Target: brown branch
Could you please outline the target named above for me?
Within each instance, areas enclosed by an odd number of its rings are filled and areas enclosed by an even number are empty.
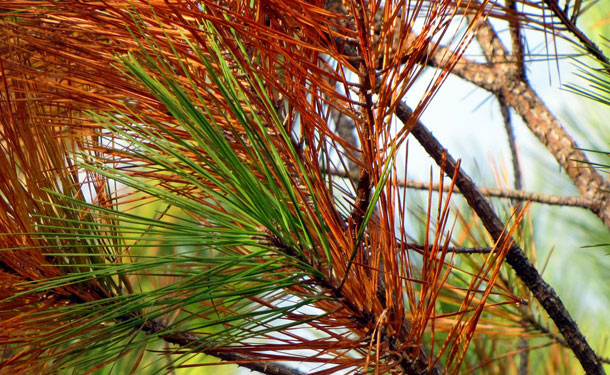
[[[592,203],[588,208],[599,217],[606,226],[610,229],[610,182],[605,180],[595,169],[585,167],[589,160],[559,121],[550,111],[527,82],[517,78],[518,74],[514,65],[504,64],[497,64],[492,67],[483,64],[479,64],[466,58],[462,57],[456,65],[452,73],[496,95],[501,102],[512,107],[542,144],[548,149],[576,186],[585,200]],[[442,67],[451,52],[445,49],[441,49],[428,60],[432,66]]]
[[[524,319],[526,323],[530,324],[533,327],[561,345],[569,349],[570,348],[566,341],[561,337],[554,333],[547,327],[546,327],[538,320],[531,315],[527,315]],[[610,358],[603,357],[598,355],[598,360],[603,363],[610,364]]]
[[[504,103],[500,101],[500,109],[504,124],[507,135],[509,147],[510,149],[512,162],[514,181],[514,189],[519,192],[522,188],[522,179],[518,153],[516,143],[516,139],[514,133],[512,121],[509,107]]]
[[[359,129],[362,153],[361,154],[362,165],[356,189],[356,197],[355,204],[350,219],[353,224],[354,233],[358,233],[368,206],[370,202],[371,190],[371,174],[373,170],[373,158],[375,154],[375,143],[372,138],[374,131],[373,127],[375,123],[374,119],[373,108],[372,86],[370,80],[370,72],[366,61],[361,61],[358,65],[358,75],[359,83],[358,94],[361,105],[361,117],[365,124]],[[362,30],[366,30],[366,14],[362,4],[358,3],[352,3],[354,10],[357,27]],[[363,33],[363,42],[359,51],[362,55],[363,49],[368,51],[372,50],[366,33]]]
[[[447,247],[447,251],[451,253],[460,254],[486,254],[491,252],[495,249],[491,247],[453,247],[449,246],[451,247]],[[424,250],[425,246],[422,244],[410,243],[405,244],[409,247],[414,248],[418,250]]]
[[[551,11],[560,21],[578,40],[587,51],[604,66],[606,70],[610,69],[610,61],[598,46],[585,35],[575,24],[570,18],[565,11],[560,8],[557,0],[544,0],[544,2]]]
[[[521,22],[517,18],[513,18],[509,20],[509,29],[511,37],[511,53],[516,63],[518,76],[522,80],[526,80],[526,72],[524,60],[525,53],[525,49],[523,41],[522,28]],[[517,17],[518,12],[516,6],[516,0],[507,0],[506,4],[508,8],[514,16]]]
[[[605,374],[603,367],[597,356],[588,343],[555,291],[541,276],[536,268],[529,260],[526,255],[516,242],[512,241],[513,244],[507,255],[506,260],[514,270],[555,323],[562,335],[588,375],[600,375]],[[503,241],[505,234],[505,226],[495,213],[489,203],[478,189],[470,177],[460,170],[457,175],[456,184],[472,208],[480,218],[487,231],[495,241]],[[451,177],[456,171],[456,162],[419,120],[411,133],[439,165],[443,164],[445,173]],[[404,103],[400,103],[396,111],[396,115],[403,123],[407,123],[412,113],[411,109]]]
[[[179,332],[180,333],[163,333],[168,328],[158,320],[148,320],[142,327],[143,331],[149,334],[156,334],[168,343],[191,349],[198,352],[216,357],[224,361],[231,362],[248,369],[270,375],[298,375],[305,374],[291,367],[273,362],[263,361],[260,357],[248,355],[227,350],[207,349],[200,347],[201,341],[197,336],[191,334]]]
[[[522,201],[529,201],[543,204],[576,207],[590,209],[596,205],[594,201],[577,196],[559,196],[547,194],[527,192],[528,191],[497,188],[483,187],[479,187],[479,191],[486,196],[504,198]],[[431,184],[427,182],[423,182],[401,179],[397,179],[397,185],[401,187],[422,190],[429,190],[431,186],[433,192],[439,191],[439,184]],[[334,176],[354,179],[359,177],[355,174],[335,170],[331,170],[328,172]],[[444,186],[442,191],[448,192],[450,187]],[[462,194],[458,190],[453,192]]]

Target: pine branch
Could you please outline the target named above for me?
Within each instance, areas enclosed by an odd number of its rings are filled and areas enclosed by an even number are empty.
[[[555,291],[541,276],[536,268],[529,260],[523,251],[513,240],[513,244],[506,258],[507,261],[553,320],[566,341],[588,375],[601,375],[606,373],[596,354],[591,347]],[[497,241],[503,240],[505,236],[505,226],[495,213],[489,203],[478,189],[470,177],[460,170],[458,174],[456,184],[472,208],[481,219],[489,234]],[[419,120],[412,133],[430,156],[440,165],[444,165],[444,172],[451,177],[456,171],[456,162]],[[405,103],[400,103],[396,112],[397,117],[406,124],[413,113]]]
[[[586,51],[606,67],[610,65],[610,61],[600,48],[583,33],[575,24],[575,15],[569,17],[566,11],[562,10],[556,0],[544,0],[544,2],[552,13],[560,20],[561,24],[575,36],[580,44],[586,49]]]
[[[525,318],[525,321],[532,326],[537,330],[543,333],[554,341],[565,347],[569,349],[570,347],[566,341],[560,336],[552,332],[549,328],[545,326],[538,320],[531,315],[527,315]],[[604,357],[598,355],[597,357],[599,361],[603,363],[610,364],[610,358]]]
[[[356,198],[355,203],[350,220],[354,226],[354,233],[358,233],[363,220],[364,215],[370,202],[371,192],[371,178],[374,154],[376,156],[376,146],[373,140],[372,135],[374,131],[375,120],[373,112],[373,108],[374,104],[372,94],[373,94],[370,80],[371,72],[366,60],[357,63],[359,84],[358,95],[361,104],[360,111],[360,115],[364,122],[364,126],[359,129],[362,133],[360,137],[362,150],[361,157],[363,167],[361,168],[356,190]],[[360,57],[364,56],[363,51],[372,51],[372,44],[368,37],[366,21],[366,13],[362,3],[352,3],[352,11],[355,16],[356,23],[356,27],[362,35]]]
[[[458,254],[486,254],[491,252],[495,249],[491,247],[455,247],[449,246],[447,248],[447,252]],[[413,243],[408,243],[407,246],[420,250],[424,250],[425,246],[426,245]]]
[[[522,180],[521,171],[515,136],[509,107],[504,103],[500,103],[500,110],[502,115],[505,128],[507,135],[508,142],[511,154],[512,163],[514,180],[514,187],[515,191],[520,191],[522,188]]]
[[[545,146],[564,170],[579,190],[583,198],[592,203],[588,208],[599,217],[606,226],[610,228],[610,182],[606,180],[595,169],[585,167],[588,163],[588,159],[559,121],[549,110],[527,81],[518,78],[518,64],[512,63],[499,63],[492,66],[477,63],[461,56],[452,73],[494,94],[500,102],[513,108],[532,132]],[[428,61],[430,65],[438,67],[444,66],[449,50],[440,47],[435,54],[430,57]]]
[[[376,169],[374,157],[378,154],[377,153],[375,141],[365,134],[360,136],[361,142],[364,151],[362,154],[363,165],[365,165],[368,170],[363,172],[367,174],[366,176],[359,176],[359,185],[357,189],[357,196],[358,194],[357,204],[352,214],[353,223],[354,222],[357,229],[362,223],[362,217],[361,213],[370,205],[370,199],[372,180],[374,181],[379,171]],[[371,100],[373,96],[371,92],[374,90],[371,83],[374,81],[375,65],[370,61],[364,61],[364,58],[360,57],[359,59],[355,59],[352,61],[358,61],[360,76],[359,74],[360,81],[358,85],[353,85],[359,90],[360,98],[360,108],[363,109],[361,117],[358,124],[368,131],[373,132],[375,121],[373,118],[372,113],[377,110],[372,106],[373,101]],[[481,194],[477,192],[474,185],[464,187],[464,181],[461,181],[460,189],[465,190],[471,189],[475,192],[464,193],[472,206],[481,210],[488,215],[487,217],[479,215],[488,226],[491,233],[495,230],[498,236],[502,237],[502,233],[498,232],[499,228],[503,229],[502,223],[498,224],[499,220],[494,215],[488,202],[482,198]],[[147,332],[157,334],[167,342],[172,342],[178,345],[182,345],[186,348],[192,349],[193,345],[198,338],[185,333],[186,334],[179,334],[163,336],[164,327],[156,325],[159,323],[155,321],[146,322],[144,328]],[[436,373],[436,368],[431,370],[427,369],[429,363],[425,353],[419,356],[411,357],[416,359],[413,361],[408,361],[403,352],[401,355],[401,360],[400,364],[405,371],[409,373],[420,373],[426,370],[429,372]],[[241,354],[238,352],[221,350],[215,355],[212,350],[206,352],[206,353],[218,356],[219,358],[244,364],[248,364],[252,363],[260,365],[261,359],[256,356],[251,356],[248,354]],[[520,266],[523,271],[516,271],[521,272],[520,276],[523,278],[523,272],[527,278],[533,267],[529,262],[521,250],[518,247],[511,250],[511,255],[513,252],[513,263],[524,263],[525,261],[525,266],[522,264]],[[332,291],[335,280],[330,277],[326,278],[320,278],[325,289]],[[285,372],[273,372],[275,367],[276,362],[268,362],[266,366],[263,361],[263,372],[268,373],[287,373]],[[396,341],[402,341],[403,344],[408,341],[401,336],[409,336],[409,328],[404,328]],[[360,16],[357,21],[361,23],[364,22],[368,22],[366,17],[364,17],[363,10],[361,7],[356,13],[360,13]],[[342,296],[339,294],[340,290],[335,292],[335,296],[339,303],[343,303],[345,307],[350,302],[341,300]],[[364,54],[371,51],[373,49],[366,43],[361,43],[360,48],[364,46],[362,54]],[[369,24],[358,24],[359,28],[365,31],[371,28]],[[293,373],[291,368],[280,365],[278,371],[291,371],[288,373]],[[349,308],[356,313],[359,313],[364,311],[368,314],[369,310],[359,308],[357,312],[355,308]],[[545,284],[541,284],[541,293],[549,292],[545,288],[551,288]],[[294,253],[291,253],[290,249],[285,249],[287,255],[294,256]],[[303,257],[302,261],[312,265],[311,261]],[[402,315],[398,315],[399,319],[404,319],[404,324],[408,324],[406,320]],[[525,280],[528,287],[529,285],[538,282],[535,280],[530,282],[530,284]],[[373,318],[380,318],[378,313],[376,317],[375,314],[369,314]],[[556,296],[551,293],[550,298],[552,301]],[[395,345],[394,341],[391,336],[389,339],[393,342],[390,345]],[[393,114],[393,105],[388,112]],[[466,183],[472,182],[465,176]],[[381,294],[384,294],[383,288],[379,288]],[[385,331],[381,334],[387,339]],[[352,298],[352,301],[358,302],[358,299]],[[194,27],[194,30],[198,32],[200,30]],[[323,284],[325,280],[329,282],[327,284]],[[361,33],[361,35],[368,35],[366,32],[365,33]],[[305,110],[300,112],[305,115]],[[507,105],[509,101],[505,101],[505,105]],[[411,123],[415,123],[413,119],[411,119]],[[362,141],[370,142],[365,144]],[[491,67],[493,72],[495,67]],[[566,319],[570,319],[568,314]],[[566,343],[571,341],[566,339]],[[403,107],[402,112],[406,111]],[[353,5],[355,7],[361,4]],[[376,294],[374,290],[372,295]],[[562,308],[561,301],[559,303]],[[382,341],[378,339],[378,343]],[[257,371],[261,371],[260,369],[256,369]],[[526,259],[524,262],[522,258]],[[254,369],[247,366],[247,368]],[[265,19],[266,16],[261,18]],[[389,348],[394,349],[392,346]],[[313,159],[317,161],[319,159]],[[498,262],[498,268],[500,263]],[[198,342],[201,343],[200,339]],[[368,36],[363,37],[367,38]],[[447,72],[448,70],[443,71]]]
[[[210,349],[201,348],[200,344],[201,340],[195,335],[187,333],[172,333],[170,334],[162,333],[168,329],[164,324],[157,320],[149,320],[142,326],[142,330],[149,334],[157,334],[166,342],[177,345],[183,348],[188,348],[194,351],[214,356],[224,361],[230,362],[253,371],[257,371],[264,374],[273,375],[297,375],[306,374],[294,368],[274,362],[262,361],[260,357],[253,356],[228,350]]]
[[[521,190],[507,189],[488,187],[479,187],[479,191],[483,194],[491,197],[506,198],[521,201],[529,201],[543,204],[552,205],[575,207],[590,209],[597,203],[591,200],[576,196],[559,196],[547,194],[529,192]],[[399,186],[421,190],[428,190],[432,189],[433,192],[438,192],[440,184],[431,184],[427,182],[423,182],[401,179],[397,179],[397,185]],[[330,170],[329,173],[335,176],[356,179],[357,175],[336,170]],[[449,186],[444,186],[442,191],[449,192]],[[458,190],[454,192],[461,194]]]

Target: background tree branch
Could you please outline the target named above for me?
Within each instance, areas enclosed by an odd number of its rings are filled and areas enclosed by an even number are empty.
[[[512,245],[506,260],[540,303],[556,325],[573,352],[581,363],[588,375],[605,374],[603,367],[597,356],[588,343],[586,339],[552,287],[543,280],[535,266],[530,262],[524,252],[513,240]],[[444,165],[445,172],[449,175],[458,174],[456,184],[472,208],[482,220],[483,224],[494,240],[499,241],[505,236],[505,226],[494,212],[492,207],[479,191],[473,181],[461,170],[456,171],[456,162],[419,121],[411,133],[418,141],[439,166]],[[397,108],[397,117],[404,123],[408,122],[412,112],[406,105],[402,104]]]
[[[492,49],[487,50],[486,57],[490,59],[500,55],[503,61],[495,63],[490,66],[477,63],[464,57],[460,58],[452,73],[495,95],[500,103],[511,107],[519,115],[530,130],[547,149],[564,170],[581,193],[581,197],[593,203],[589,208],[592,212],[596,214],[605,225],[610,228],[610,183],[601,176],[595,169],[588,167],[588,158],[578,146],[572,137],[539,97],[525,78],[521,78],[519,61],[513,61],[507,51],[503,48],[499,48],[498,38],[494,37],[495,33],[489,24],[481,28],[482,32],[479,37],[481,43],[496,46]],[[428,61],[433,66],[441,68],[451,52],[445,49],[439,49]]]
[[[579,196],[561,196],[530,192],[521,190],[487,187],[478,187],[479,191],[483,194],[491,197],[506,198],[522,202],[529,201],[542,204],[582,208],[589,209],[597,204],[594,201],[585,199]],[[397,184],[402,187],[428,191],[430,188],[434,192],[438,192],[441,186],[436,183],[423,182],[403,179],[398,179]],[[329,173],[334,176],[355,179],[357,178],[357,174],[344,172],[337,170],[330,170]],[[451,187],[443,185],[442,190],[449,193]],[[462,194],[458,190],[457,194]]]

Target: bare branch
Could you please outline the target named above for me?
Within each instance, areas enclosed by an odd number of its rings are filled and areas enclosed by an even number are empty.
[[[458,254],[486,254],[492,252],[494,248],[490,247],[450,247],[446,248],[448,252]],[[423,244],[409,243],[406,245],[419,250],[423,250],[425,246]]]
[[[532,326],[537,330],[543,333],[554,341],[567,348],[570,348],[566,341],[561,337],[554,333],[547,327],[543,325],[540,321],[531,315],[527,315],[525,318],[526,323],[530,324]],[[610,358],[602,357],[603,356],[598,356],[599,361],[603,363],[610,364]]]
[[[554,157],[580,191],[582,197],[592,203],[588,208],[600,218],[606,226],[610,228],[610,182],[604,179],[595,169],[586,167],[588,159],[559,121],[550,111],[527,82],[516,78],[517,74],[514,65],[507,71],[508,64],[498,64],[492,67],[472,61],[462,57],[456,65],[452,73],[496,95],[501,102],[513,108],[532,132]],[[429,59],[429,63],[434,66],[443,66],[444,62],[449,51],[443,49],[438,51]]]
[[[529,201],[543,204],[552,205],[576,207],[591,209],[597,203],[592,200],[583,198],[576,196],[559,196],[547,194],[527,192],[528,191],[486,187],[480,187],[479,191],[484,195],[492,197],[506,198],[521,201]],[[439,191],[439,184],[431,184],[428,182],[423,182],[401,179],[397,179],[397,185],[402,187],[423,190],[429,190],[431,186],[433,192]],[[334,170],[328,172],[334,176],[356,179],[358,175]],[[448,192],[450,187],[444,186],[442,191]],[[458,190],[453,193],[460,193]]]
[[[522,188],[522,180],[521,171],[515,137],[509,107],[504,103],[500,101],[500,108],[504,123],[505,128],[507,135],[512,161],[514,181],[514,189],[519,192]]]

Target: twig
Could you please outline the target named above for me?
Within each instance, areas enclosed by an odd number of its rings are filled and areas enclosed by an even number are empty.
[[[529,345],[528,339],[524,337],[521,337],[517,345],[517,350],[519,353],[520,361],[517,375],[528,375],[529,371],[529,353],[531,349]]]
[[[330,115],[335,124],[336,129],[336,133],[345,141],[352,146],[357,147],[357,141],[355,133],[355,122],[335,109],[331,109]],[[347,167],[351,173],[358,174],[360,170],[359,166],[352,158],[348,157],[347,160]],[[351,151],[355,158],[360,158],[360,152],[355,152]]]
[[[486,254],[491,252],[495,248],[489,247],[448,247],[447,250],[448,252],[458,254]],[[414,248],[420,250],[424,250],[425,246],[422,244],[411,243],[407,243],[406,246]]]
[[[512,245],[507,255],[506,260],[553,320],[569,346],[588,375],[600,375],[605,374],[603,366],[565,307],[555,291],[540,275],[537,269],[529,260],[526,255],[516,242],[512,241]],[[489,202],[485,198],[468,175],[462,171],[458,171],[456,184],[472,208],[480,218],[488,233],[497,241],[503,240],[505,235],[504,225],[495,213]],[[419,120],[411,133],[424,148],[429,155],[441,166],[444,158],[444,172],[451,177],[456,171],[456,162]],[[405,104],[401,102],[397,108],[396,115],[403,123],[407,123],[412,113],[411,109]]]
[[[554,341],[565,347],[569,349],[570,348],[566,341],[563,338],[552,332],[539,321],[532,316],[528,315],[524,318],[526,323],[530,324],[532,326],[537,330],[543,333]],[[597,357],[599,361],[610,365],[610,358],[603,357],[598,355]]]
[[[547,194],[527,192],[528,191],[486,187],[480,187],[478,191],[487,196],[512,199],[522,201],[529,201],[543,204],[576,207],[591,209],[595,204],[594,200],[587,199],[577,196],[559,196]],[[433,193],[439,191],[439,184],[432,184],[425,182],[414,181],[410,180],[398,179],[396,184],[401,187],[410,188],[421,190],[429,190],[431,185]],[[329,173],[336,177],[357,178],[357,175],[345,172],[330,169]],[[445,186],[442,191],[449,192],[449,187]],[[453,192],[461,194],[458,190]]]
[[[216,357],[222,360],[231,362],[248,369],[270,375],[304,375],[304,373],[291,367],[273,362],[263,361],[259,356],[252,356],[227,350],[197,348],[193,350]],[[162,339],[171,344],[175,344],[187,348],[200,345],[201,341],[197,336],[186,333],[176,333],[166,334],[162,332],[168,328],[158,320],[149,320],[142,326],[142,330],[150,334],[158,334]]]
[[[516,190],[522,190],[522,178],[519,160],[510,109],[504,101],[498,98],[498,100],[511,154],[514,181],[512,187]],[[509,28],[511,39],[511,55],[517,76],[521,81],[528,82],[524,61],[524,48],[521,31],[521,23],[518,19],[512,18],[509,21]],[[518,370],[518,375],[525,375],[529,374],[529,351],[529,340],[525,337],[521,337],[518,342],[517,347],[520,359]],[[517,13],[516,4],[516,0],[506,0],[507,8],[516,15]],[[522,313],[526,313],[526,307],[522,305],[520,308]],[[493,30],[488,20],[489,27]]]
[[[366,61],[362,61],[358,63],[358,75],[359,83],[358,94],[359,100],[362,105],[360,108],[361,116],[365,124],[359,130],[362,153],[361,154],[362,166],[356,189],[356,198],[354,207],[349,221],[353,223],[354,233],[358,233],[368,206],[370,204],[371,190],[371,179],[373,160],[374,155],[376,155],[376,145],[372,138],[375,123],[373,111],[373,94],[370,79],[370,71]],[[367,16],[362,3],[353,2],[352,6],[357,29],[361,31],[367,29],[366,20]],[[372,50],[371,43],[366,32],[361,33],[360,53],[362,54],[362,50]]]
[[[514,132],[511,119],[509,107],[504,103],[500,100],[500,108],[504,123],[505,128],[507,135],[511,155],[513,171],[514,179],[514,187],[515,191],[520,191],[522,188],[522,179],[519,160]]]
[[[511,154],[511,162],[513,170],[513,188],[516,190],[522,190],[522,177],[511,115],[509,106],[498,96],[497,96]],[[509,60],[513,61],[513,71],[517,79],[527,82],[527,76],[525,71],[524,58],[524,50],[521,32],[521,23],[514,18],[509,20],[509,28],[511,39],[511,57]],[[529,372],[529,343],[526,337],[521,337],[518,342],[517,347],[520,359],[517,373],[520,375],[527,375]],[[502,53],[506,60],[509,55],[508,51],[502,45],[490,22],[486,21],[487,30],[492,36],[502,47]],[[516,2],[513,0],[507,0],[506,4],[508,9],[517,14],[516,9]],[[525,313],[526,307],[521,305],[520,310]],[[513,199],[515,206],[517,200]]]
[[[575,24],[566,13],[565,11],[561,9],[556,0],[544,0],[544,2],[547,6],[568,30],[572,33],[591,55],[601,63],[606,70],[610,69],[610,61],[597,45],[586,36]]]

